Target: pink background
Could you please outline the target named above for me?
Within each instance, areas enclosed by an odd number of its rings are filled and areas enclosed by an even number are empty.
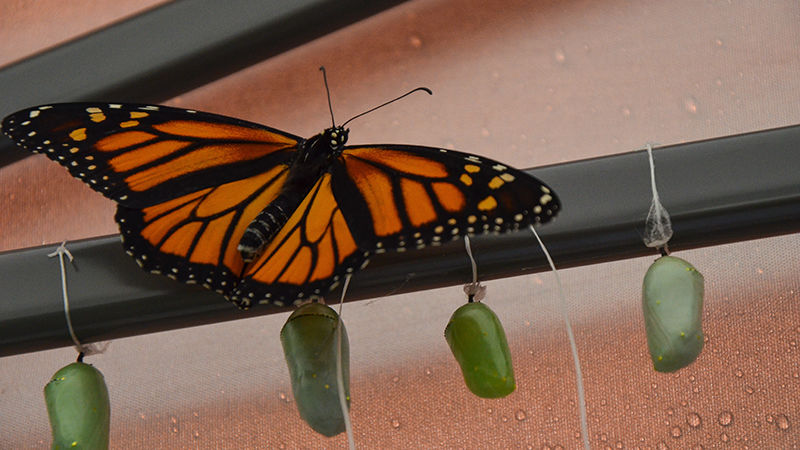
[[[430,87],[435,96],[417,95],[351,123],[352,143],[408,143],[451,148],[487,156],[523,168],[628,151],[649,141],[670,144],[800,123],[800,6],[797,2],[657,1],[514,1],[498,2],[423,0],[409,2],[172,100],[168,104],[240,117],[309,137],[330,123],[318,66],[327,68],[338,122],[419,85]],[[705,331],[709,341],[696,364],[671,375],[653,373],[648,359],[640,303],[641,280],[653,257],[566,270],[561,274],[583,366],[592,448],[789,448],[800,440],[800,305],[800,241],[796,234],[678,253],[706,275]],[[343,311],[351,338],[352,416],[358,448],[575,448],[580,446],[574,375],[551,273],[490,282],[487,301],[505,325],[514,358],[519,390],[504,400],[480,400],[468,394],[442,335],[449,314],[464,301],[460,286],[351,304]],[[314,434],[298,418],[277,336],[286,314],[117,340],[105,354],[87,359],[105,374],[112,398],[112,448],[339,448],[347,445],[343,436],[327,439]],[[116,233],[112,204],[39,155],[0,169],[0,251]],[[9,1],[0,4],[0,64],[7,64],[41,49],[141,10],[156,1]],[[75,358],[71,348],[0,359],[0,448],[48,448],[49,429],[41,390],[53,372]]]

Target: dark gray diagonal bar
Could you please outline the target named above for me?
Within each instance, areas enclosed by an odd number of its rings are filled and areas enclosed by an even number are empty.
[[[800,126],[795,126],[666,147],[654,151],[660,197],[672,216],[675,233],[669,248],[680,250],[800,231]],[[117,236],[67,243],[76,260],[67,270],[72,318],[78,336],[85,342],[96,341],[274,313],[282,309],[261,305],[243,313],[213,293],[141,271],[123,251]],[[540,228],[540,233],[559,268],[656,254],[642,244],[641,235],[650,200],[649,168],[645,151],[622,154],[532,169],[528,172],[547,182],[558,194],[564,206],[556,221]],[[0,356],[71,345],[64,318],[58,260],[46,256],[55,246],[0,253]],[[465,283],[471,279],[471,270],[461,241],[443,246],[376,256],[365,270],[355,275],[347,296],[348,301]],[[479,236],[472,241],[482,279],[493,279],[547,270],[546,261],[528,230],[499,236]]]
[[[157,103],[200,86],[297,46],[402,2],[401,0],[246,0],[176,0],[0,69],[0,118],[23,108],[50,103],[113,99],[118,102]],[[16,148],[8,139],[0,138],[0,167],[30,154]]]

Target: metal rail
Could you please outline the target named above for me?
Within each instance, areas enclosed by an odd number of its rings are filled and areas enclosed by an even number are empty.
[[[796,232],[800,229],[800,125],[665,147],[654,150],[660,196],[672,219],[675,233],[669,248],[679,250]],[[90,342],[237,319],[283,311],[272,306],[257,306],[246,312],[239,311],[216,294],[141,271],[123,251],[116,236],[68,243],[76,263],[67,270],[73,326],[82,341]],[[641,235],[650,200],[649,173],[646,153],[640,151],[532,169],[528,172],[545,181],[558,193],[564,208],[554,222],[540,228],[540,234],[558,266],[562,268],[656,254],[642,244]],[[58,261],[46,256],[55,246],[0,253],[0,356],[71,345],[64,317]],[[353,278],[347,297],[348,301],[460,284],[471,280],[471,270],[461,242],[415,251],[380,255]],[[547,270],[546,260],[528,230],[499,236],[480,236],[471,241],[483,280],[520,275]]]

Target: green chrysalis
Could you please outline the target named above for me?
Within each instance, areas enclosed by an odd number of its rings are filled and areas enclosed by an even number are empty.
[[[301,417],[318,433],[331,437],[345,431],[345,424],[337,388],[336,365],[337,356],[336,335],[336,327],[339,322],[338,316],[332,308],[320,303],[310,303],[300,307],[291,314],[281,331],[281,339],[290,375],[294,397]],[[349,346],[345,327],[342,322],[341,334],[342,338],[342,368],[346,399],[349,406]]]
[[[80,362],[75,362],[64,367],[55,373],[44,389],[46,404],[51,424],[53,438],[52,449],[78,448],[83,449],[108,449],[109,443],[110,408],[108,391],[105,384],[103,375],[91,365]]]
[[[479,302],[470,302],[457,309],[453,314],[445,330],[445,337],[455,358],[460,365],[467,387],[476,395],[483,398],[502,398],[513,392],[516,388],[509,347],[503,328],[498,318],[489,307]]]
[[[643,285],[643,307],[648,345],[655,370],[661,372],[672,372],[687,366],[695,360],[700,353],[704,344],[701,320],[704,289],[704,278],[693,266],[684,260],[670,256],[663,256],[652,264],[645,275]]]

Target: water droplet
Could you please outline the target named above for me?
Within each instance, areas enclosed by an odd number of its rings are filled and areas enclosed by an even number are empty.
[[[501,421],[505,423],[508,422],[509,418],[506,416],[502,416],[501,419]]]
[[[409,44],[414,48],[421,48],[422,44],[422,41],[420,37],[416,35],[411,35],[409,38]]]
[[[170,428],[171,432],[176,433],[180,432],[179,431],[178,419],[176,417],[172,416],[170,419],[171,424],[172,424]]]
[[[526,420],[527,416],[524,410],[518,410],[515,415],[515,416],[518,421],[522,421]]]
[[[429,367],[425,367],[424,372],[426,375],[430,376],[432,373],[433,372],[431,368]]]
[[[693,375],[691,375],[688,377],[690,382],[694,382],[696,379],[697,378]]]
[[[722,82],[721,78],[715,78],[714,82],[716,86],[722,86],[723,82]]]
[[[670,433],[673,438],[680,438],[682,435],[682,430],[680,427],[676,426],[670,430]]]
[[[199,431],[196,430],[192,432],[192,436],[194,439],[198,439],[200,435]]]
[[[743,375],[743,371],[741,369],[737,369],[734,374],[735,374],[736,377],[741,378]]]
[[[733,414],[729,411],[723,411],[719,414],[718,419],[718,423],[723,426],[728,426],[732,423],[733,419]]]
[[[199,417],[199,413],[200,412],[196,411],[194,413],[193,411],[193,416],[195,417]]]
[[[754,388],[748,385],[749,386],[745,386],[745,392],[752,395],[754,392]]]
[[[139,415],[140,419],[144,420],[146,419],[146,415],[143,412],[139,413]]]
[[[684,103],[684,109],[688,112],[692,114],[696,114],[698,111],[698,107],[697,102],[695,98],[691,96],[684,98],[683,105]]]
[[[487,413],[491,415],[493,413],[493,409],[492,408],[488,408],[487,411]]]
[[[482,137],[488,137],[490,136],[490,132],[487,128],[483,128],[482,127],[481,132]]]
[[[286,403],[289,403],[290,401],[290,400],[286,393],[282,392],[279,392],[279,399]]]
[[[399,420],[395,419],[392,419],[391,421],[391,425],[394,429],[398,429],[400,427],[400,423]]]
[[[722,432],[724,433],[721,433],[720,438],[722,442],[728,442],[730,438],[729,437],[727,434],[727,433]]]
[[[784,431],[788,430],[790,428],[790,424],[789,420],[787,416],[783,414],[779,414],[776,418],[776,424],[778,428]]]
[[[560,64],[564,63],[566,59],[566,56],[564,50],[560,48],[559,48],[554,51],[554,57],[556,61]]]
[[[626,118],[631,116],[631,110],[627,107],[623,107],[621,111],[622,111],[623,116],[626,117]]]
[[[693,428],[697,428],[701,426],[702,422],[701,418],[698,413],[692,412],[687,415],[687,424]]]
[[[724,43],[721,39],[717,38],[714,41],[715,46],[720,47],[721,47],[725,44]]]

